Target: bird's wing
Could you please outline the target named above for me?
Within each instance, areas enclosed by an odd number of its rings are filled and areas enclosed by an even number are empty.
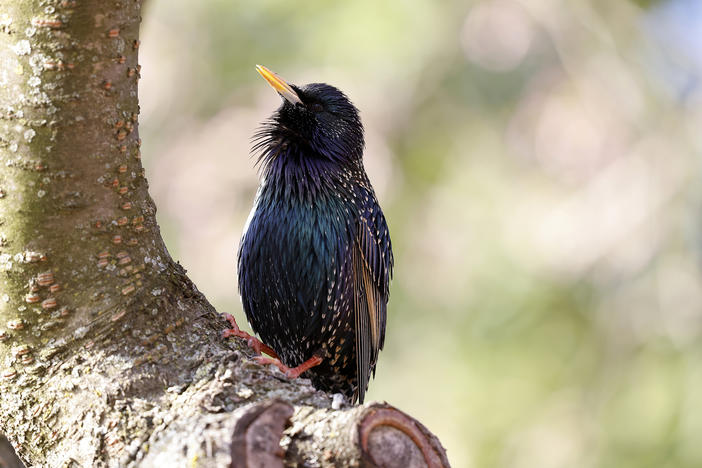
[[[379,351],[383,348],[386,323],[386,307],[388,299],[388,290],[393,261],[389,235],[384,216],[376,204],[374,208],[359,219],[358,229],[352,253],[354,287],[354,310],[356,329],[356,350],[358,394],[359,402],[363,401],[371,370],[375,371],[375,366]]]

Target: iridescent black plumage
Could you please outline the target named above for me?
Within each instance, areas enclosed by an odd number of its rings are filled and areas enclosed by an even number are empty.
[[[323,362],[304,373],[320,389],[343,393],[362,402],[384,340],[389,283],[393,259],[387,225],[363,166],[363,129],[356,109],[341,91],[326,84],[311,84],[300,88],[290,86],[301,102],[293,103],[286,99],[257,135],[256,151],[260,151],[261,181],[238,254],[239,287],[246,315],[255,332],[275,351],[286,366],[293,367],[318,354]]]

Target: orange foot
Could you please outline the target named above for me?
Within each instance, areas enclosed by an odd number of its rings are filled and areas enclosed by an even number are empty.
[[[269,358],[262,356],[258,356],[253,359],[258,363],[264,365],[272,364],[278,367],[283,374],[290,379],[294,379],[298,377],[303,373],[309,369],[320,364],[323,361],[321,357],[315,355],[296,367],[290,368],[286,366],[277,358]]]
[[[233,328],[222,331],[222,337],[226,338],[231,336],[235,336],[244,339],[249,347],[253,349],[258,354],[264,353],[278,360],[278,356],[274,350],[270,347],[255,337],[246,332],[242,331],[238,326],[234,317],[229,314],[223,315]]]

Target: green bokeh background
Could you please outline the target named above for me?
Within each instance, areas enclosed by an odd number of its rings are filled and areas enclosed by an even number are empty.
[[[149,0],[144,11],[141,88],[143,154],[164,235],[170,250],[220,312],[229,312],[245,323],[236,287],[236,248],[258,184],[254,160],[249,157],[250,138],[259,124],[279,105],[279,99],[253,69],[256,63],[264,64],[295,84],[322,81],[341,87],[361,110],[367,134],[366,165],[390,225],[397,263],[390,298],[387,339],[368,398],[388,401],[418,418],[440,437],[455,467],[702,467],[702,285],[699,266],[700,165],[702,93],[684,83],[701,66],[668,33],[673,24],[657,21],[668,2],[649,1],[543,0],[333,2],[317,1]]]

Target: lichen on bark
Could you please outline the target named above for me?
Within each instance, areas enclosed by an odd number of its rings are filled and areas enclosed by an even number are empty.
[[[0,259],[2,295],[0,306],[6,339],[39,351],[67,333],[59,328],[79,330],[89,323],[79,309],[95,307],[96,291],[106,311],[117,302],[116,282],[128,289],[132,276],[117,282],[114,274],[118,265],[138,270],[150,253],[164,250],[156,244],[157,234],[140,240],[140,233],[156,228],[140,162],[136,124],[138,106],[132,82],[139,76],[127,76],[129,67],[138,68],[135,44],[138,36],[138,2],[123,2],[122,8],[104,12],[102,2],[77,7],[76,1],[3,1],[1,10],[0,61],[0,160],[3,166],[0,182],[3,194],[0,206],[2,240]]]
[[[16,429],[13,439],[24,448],[36,447],[36,454],[60,438],[67,427],[51,428],[52,410],[58,397],[75,401],[74,409],[81,408],[86,396],[73,390],[75,381],[56,389],[46,383],[67,373],[83,375],[88,367],[72,360],[89,362],[94,355],[119,363],[115,366],[101,366],[100,385],[108,386],[115,369],[122,373],[136,366],[109,347],[113,341],[127,357],[138,347],[150,348],[141,353],[144,363],[161,358],[165,350],[159,341],[168,330],[185,323],[179,312],[187,304],[170,300],[188,290],[198,303],[205,304],[167,254],[160,237],[140,160],[137,120],[138,45],[139,1],[95,2],[21,0],[0,2],[0,160],[2,164],[0,212],[2,244],[0,248],[0,322],[2,382],[21,391],[3,392],[2,417]],[[90,417],[98,428],[102,415],[75,412],[85,423]],[[134,333],[122,335],[127,323],[142,325]],[[170,311],[169,324],[151,317]],[[70,352],[78,347],[88,348],[90,357]],[[28,436],[39,441],[26,445]],[[170,290],[179,290],[177,296],[169,296]]]

